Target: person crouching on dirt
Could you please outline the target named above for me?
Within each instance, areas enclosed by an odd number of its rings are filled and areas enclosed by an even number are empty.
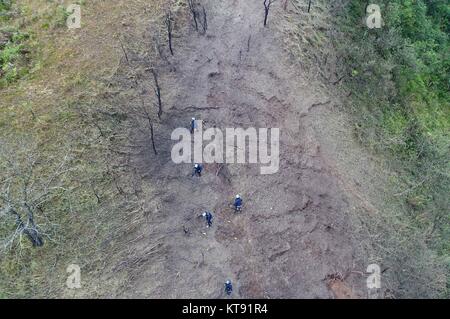
[[[193,170],[192,176],[196,176],[201,177],[202,169],[203,171],[203,166],[199,164],[195,164]]]
[[[231,295],[233,288],[230,280],[227,280],[225,283],[225,291],[227,295]]]
[[[207,223],[207,227],[211,227],[212,225],[212,221],[213,217],[211,213],[209,212],[204,212],[202,216],[204,217]]]
[[[242,202],[243,204],[242,197],[241,199],[240,195],[236,195],[236,197],[234,203],[235,211],[237,212],[241,211],[242,207]]]
[[[193,118],[191,120],[190,127],[190,131],[192,135],[197,127],[196,120],[197,119]]]

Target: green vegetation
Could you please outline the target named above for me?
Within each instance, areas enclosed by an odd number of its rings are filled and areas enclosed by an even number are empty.
[[[28,61],[27,56],[28,51],[24,43],[30,36],[24,32],[23,33],[14,28],[6,25],[11,18],[12,12],[12,2],[9,0],[0,0],[0,87],[1,87],[13,82],[20,77],[25,75],[28,71],[27,66]]]
[[[48,194],[46,201],[36,205],[33,218],[44,241],[43,247],[35,248],[25,235],[18,237],[4,250],[0,250],[0,298],[65,296],[64,283],[67,264],[78,263],[91,275],[91,297],[105,292],[95,290],[97,276],[120,244],[118,238],[129,231],[127,220],[132,220],[129,206],[138,205],[130,190],[125,190],[116,154],[110,155],[112,145],[124,119],[109,110],[103,97],[115,93],[93,80],[86,70],[98,71],[89,60],[81,63],[73,47],[84,46],[82,52],[92,51],[93,43],[85,41],[99,38],[93,26],[99,25],[94,14],[91,18],[90,36],[81,37],[76,44],[71,43],[63,27],[68,13],[54,1],[40,0],[0,0],[0,146],[0,150],[8,150],[13,156],[0,156],[0,196],[12,180],[12,198],[22,203],[24,183],[31,182],[38,185],[52,178],[64,158],[71,169],[53,181],[59,190]],[[411,258],[433,259],[404,234],[408,232],[413,236],[420,232],[429,247],[439,254],[441,260],[450,267],[449,195],[450,191],[450,49],[448,41],[450,30],[450,7],[447,0],[379,0],[384,22],[383,28],[370,30],[362,23],[366,2],[350,0],[340,16],[340,25],[343,35],[337,42],[347,76],[344,81],[354,95],[352,109],[356,118],[355,132],[364,144],[379,152],[392,156],[402,187],[398,194],[411,215],[397,223],[404,255],[395,256],[397,265],[403,266],[404,256],[413,249],[417,251]],[[10,215],[0,214],[1,243],[8,240],[17,228],[17,220]],[[109,21],[121,20],[122,7],[115,6],[116,16],[109,11]],[[398,241],[387,239],[389,248],[399,245]],[[110,65],[115,65],[116,59],[112,56],[106,59]],[[315,35],[313,43],[321,42],[322,36]],[[18,165],[17,169],[6,162],[8,158]],[[379,238],[385,236],[381,229],[375,229]],[[428,296],[422,291],[416,291],[417,296]],[[405,281],[414,282],[417,278],[408,277]],[[33,5],[44,9],[33,12]],[[379,224],[388,223],[392,220],[380,220]],[[106,14],[104,10],[97,9],[100,15]],[[107,32],[113,34],[115,24]],[[26,220],[26,213],[22,212],[22,219]],[[0,213],[4,208],[0,200]],[[414,267],[421,269],[419,261]],[[28,174],[30,166],[34,172]],[[101,8],[101,2],[94,2]]]
[[[32,11],[29,6],[16,4],[11,0],[0,0],[0,88],[5,87],[15,82],[36,70],[40,65],[38,54],[41,48],[35,38],[35,33],[41,31],[29,27],[31,23],[37,21],[41,21],[39,26],[43,30],[51,30],[62,29],[65,25],[68,14],[63,6],[52,6],[47,10],[43,11],[40,15]]]
[[[6,15],[5,13],[10,10],[11,6],[11,0],[0,0],[0,13],[2,16]]]
[[[7,31],[3,30],[1,31],[7,39],[4,44],[0,44],[0,87],[5,86],[24,76],[28,73],[28,60],[27,55],[29,52],[23,42],[28,38],[28,34],[15,30]]]
[[[379,29],[369,29],[360,21],[366,14],[366,1],[351,0],[338,17],[342,36],[336,44],[343,59],[342,63],[348,76],[344,82],[354,95],[352,109],[356,119],[355,131],[360,140],[375,151],[390,154],[402,179],[400,183],[405,187],[398,195],[402,197],[411,215],[410,220],[415,229],[424,236],[429,247],[435,250],[450,269],[450,227],[449,223],[450,163],[450,6],[447,0],[381,0],[376,2],[380,7],[384,25]]]

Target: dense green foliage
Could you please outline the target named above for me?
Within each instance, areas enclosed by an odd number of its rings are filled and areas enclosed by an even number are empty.
[[[354,99],[353,110],[357,118],[356,131],[361,141],[375,150],[386,152],[394,157],[405,189],[401,194],[409,207],[414,225],[426,235],[430,247],[436,250],[450,268],[449,206],[450,182],[450,48],[449,44],[450,24],[450,5],[448,0],[380,0],[375,2],[380,6],[383,24],[381,29],[369,29],[360,19],[366,15],[367,1],[351,0],[339,17],[344,40],[337,44],[343,59],[342,64],[347,74],[346,83],[351,89]]]
[[[37,15],[33,13],[29,6],[23,5],[21,6],[11,0],[0,0],[0,88],[13,84],[18,80],[33,73],[39,66],[39,61],[36,61],[36,52],[42,48],[35,47],[39,44],[35,40],[36,32],[42,31],[36,28],[30,32],[25,31],[26,29],[23,18],[26,16],[31,16],[31,20],[39,20]],[[40,29],[45,30],[52,30],[64,28],[68,13],[62,5],[53,6],[51,11],[44,11],[41,19]]]
[[[0,0],[0,87],[1,87],[13,82],[28,73],[28,59],[27,55],[29,51],[24,44],[29,37],[28,33],[22,32],[12,27],[8,24],[12,10],[12,2],[9,0]]]
[[[9,0],[0,0],[0,13],[5,12],[10,9],[11,5],[11,1]]]

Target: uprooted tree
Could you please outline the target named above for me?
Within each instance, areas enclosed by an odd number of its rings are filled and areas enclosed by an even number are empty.
[[[12,142],[0,139],[0,233],[1,237],[0,250],[10,249],[16,244],[22,245],[22,239],[27,238],[34,247],[44,246],[44,237],[47,237],[45,220],[42,225],[37,221],[44,220],[51,209],[49,203],[65,195],[66,190],[62,184],[63,176],[70,171],[68,164],[70,160],[69,155],[63,156],[59,160],[49,159],[44,159],[36,145],[25,139],[17,139]]]

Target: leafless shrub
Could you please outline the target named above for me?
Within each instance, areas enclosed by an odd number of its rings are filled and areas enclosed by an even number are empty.
[[[37,219],[46,215],[49,204],[58,197],[62,195],[68,190],[62,186],[64,175],[71,170],[69,152],[62,156],[60,160],[47,159],[42,156],[38,146],[24,138],[20,137],[14,139],[0,140],[0,222],[10,230],[2,240],[0,249],[9,249],[17,243],[21,243],[24,236],[31,242],[34,247],[44,246],[44,238],[46,234],[46,226],[38,224]]]

